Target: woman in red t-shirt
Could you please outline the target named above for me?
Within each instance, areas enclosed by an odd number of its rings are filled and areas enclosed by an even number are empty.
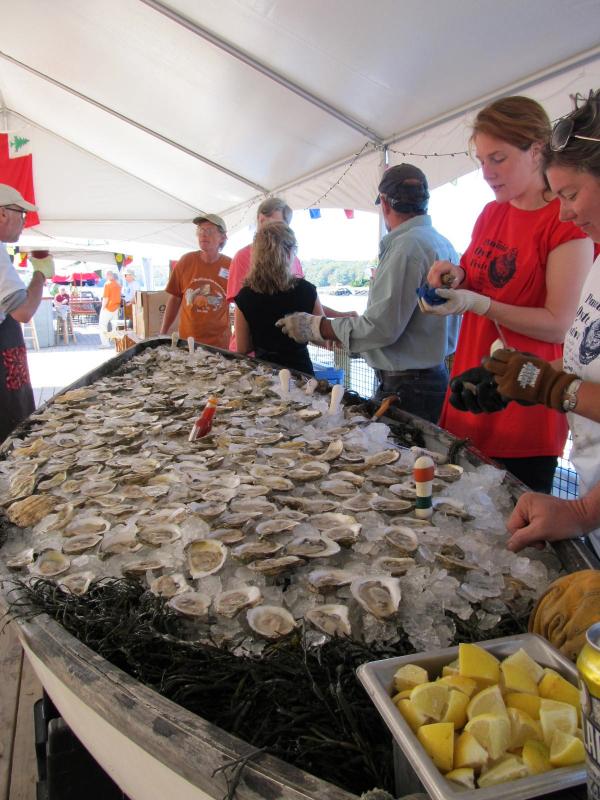
[[[464,313],[451,377],[478,366],[496,339],[503,339],[504,346],[532,353],[548,361],[562,357],[562,344],[577,307],[581,287],[593,262],[593,243],[572,223],[559,220],[559,202],[551,193],[541,168],[541,148],[550,135],[550,122],[543,108],[532,99],[516,96],[495,101],[477,114],[470,142],[484,174],[497,199],[486,206],[475,224],[471,242],[457,267],[447,262],[434,262],[428,276],[429,285],[436,288],[450,284],[453,289],[438,289],[448,302],[427,309],[437,314]],[[496,460],[534,490],[550,492],[558,457],[562,454],[567,433],[567,423],[564,415],[544,407],[526,408],[513,402],[501,414],[485,415],[460,411],[449,404],[447,394],[439,424],[461,438],[469,438],[482,453]]]

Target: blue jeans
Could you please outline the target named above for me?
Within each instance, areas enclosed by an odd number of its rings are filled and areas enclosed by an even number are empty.
[[[448,372],[444,364],[436,367],[401,371],[389,371],[375,370],[379,384],[373,398],[376,401],[381,401],[390,394],[396,394],[399,398],[399,407],[403,410],[437,424],[441,411],[448,384]]]

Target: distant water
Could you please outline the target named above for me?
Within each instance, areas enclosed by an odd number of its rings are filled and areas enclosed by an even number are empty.
[[[337,311],[347,312],[351,311],[355,311],[359,314],[363,313],[367,304],[368,295],[339,295],[327,294],[324,290],[320,289],[318,294],[322,304]]]

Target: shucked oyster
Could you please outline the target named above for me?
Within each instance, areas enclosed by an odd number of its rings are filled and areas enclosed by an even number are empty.
[[[297,626],[293,617],[286,609],[278,606],[266,605],[258,605],[248,610],[246,615],[249,626],[257,633],[265,638],[276,639],[288,634]]]
[[[70,567],[70,561],[62,552],[52,549],[48,549],[41,552],[31,570],[32,573],[41,577],[50,578],[66,572]]]
[[[281,574],[305,563],[304,560],[297,556],[290,555],[277,558],[270,558],[254,561],[248,564],[248,569],[261,574],[272,576]]]
[[[215,600],[214,608],[217,613],[229,618],[232,618],[241,610],[252,607],[261,602],[262,596],[259,587],[247,585],[220,593]]]
[[[232,555],[237,559],[241,561],[246,562],[262,558],[268,558],[273,556],[282,550],[283,545],[266,541],[260,542],[251,542],[240,545],[232,549]]]
[[[368,612],[380,619],[386,619],[397,612],[401,598],[400,582],[397,578],[378,576],[380,577],[371,576],[355,578],[350,587],[350,591],[359,604]]]
[[[418,546],[418,537],[414,530],[407,526],[395,526],[386,529],[385,534],[386,541],[393,547],[405,553],[410,553],[415,551]]]
[[[350,584],[356,576],[352,573],[346,570],[331,568],[321,569],[311,571],[308,576],[308,588],[318,592],[326,593],[334,591],[343,586]]]
[[[340,545],[325,536],[315,537],[304,536],[293,539],[286,548],[288,554],[306,558],[318,558],[330,556],[340,552]]]
[[[348,610],[346,606],[339,604],[325,604],[311,609],[305,614],[305,618],[321,631],[331,636],[351,636],[351,628]]]
[[[65,554],[77,554],[93,548],[102,540],[102,535],[98,534],[80,534],[82,535],[75,536],[65,539],[62,549]]]
[[[220,541],[216,539],[200,539],[191,542],[185,547],[188,569],[193,579],[201,578],[214,573],[221,569],[227,557],[227,547]]]
[[[191,589],[187,583],[184,576],[178,573],[158,577],[150,583],[150,591],[159,596],[166,598],[171,598],[178,594],[181,594]]]
[[[72,594],[78,596],[82,596],[87,592],[92,581],[95,577],[94,573],[90,571],[86,571],[66,576],[57,582],[59,588]]]
[[[209,596],[202,593],[187,590],[183,592],[176,594],[168,601],[167,605],[183,615],[190,617],[201,617],[206,615],[210,606],[211,601]]]
[[[139,530],[137,534],[138,539],[146,544],[156,548],[173,543],[181,537],[181,532],[177,526],[169,523],[155,524],[146,526]]]

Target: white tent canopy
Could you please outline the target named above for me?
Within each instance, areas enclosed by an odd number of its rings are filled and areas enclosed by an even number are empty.
[[[36,230],[46,237],[77,237],[190,246],[194,240],[190,221],[198,210],[222,214],[231,231],[252,222],[257,204],[268,194],[282,194],[294,208],[337,207],[371,210],[382,166],[407,160],[424,168],[433,188],[474,168],[467,155],[417,156],[465,151],[470,117],[486,102],[505,93],[524,93],[541,101],[553,118],[570,111],[569,94],[600,87],[600,0],[319,0],[37,0],[21,0],[3,5],[0,30],[0,126],[30,138],[41,223]]]

